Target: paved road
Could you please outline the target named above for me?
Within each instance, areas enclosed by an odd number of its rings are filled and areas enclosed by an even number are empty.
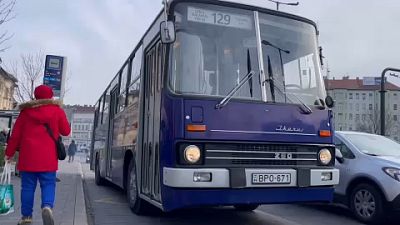
[[[327,225],[359,225],[360,223],[353,219],[347,210],[338,206],[314,205],[305,206],[295,205],[266,205],[261,207],[254,212],[248,213],[235,211],[230,207],[206,209],[195,209],[185,210],[166,215],[162,215],[155,217],[142,217],[134,215],[127,206],[124,193],[120,189],[111,186],[103,187],[99,187],[95,185],[93,172],[89,170],[88,164],[83,164],[85,194],[87,203],[90,225],[109,225],[113,224],[126,225],[130,224],[147,225],[163,224],[164,225],[181,225],[185,224],[198,225],[202,224],[213,225],[314,225],[318,225],[322,224]]]

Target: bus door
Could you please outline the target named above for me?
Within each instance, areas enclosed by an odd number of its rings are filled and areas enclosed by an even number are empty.
[[[144,117],[144,127],[142,160],[141,173],[141,192],[156,201],[160,201],[160,159],[159,139],[160,127],[160,115],[162,78],[162,44],[159,42],[147,51],[145,58],[146,67],[145,74],[145,94]]]
[[[119,92],[118,94],[119,89],[118,86],[114,88],[113,88],[110,94],[110,99],[109,120],[109,125],[108,134],[106,160],[107,164],[106,169],[106,176],[110,178],[111,178],[112,164],[112,148],[114,129],[114,117],[115,117],[118,104],[118,98]]]

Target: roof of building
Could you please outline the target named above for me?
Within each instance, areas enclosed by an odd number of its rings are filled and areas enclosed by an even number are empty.
[[[86,113],[91,114],[95,112],[95,107],[91,105],[64,105],[63,109],[71,110],[75,113]]]
[[[374,90],[380,90],[380,85],[364,85],[363,79],[360,79],[356,78],[358,79],[353,79],[329,80],[325,79],[325,86],[327,90],[341,89],[354,90],[365,90],[369,91]],[[385,88],[386,90],[395,91],[400,91],[400,87],[392,83],[388,82],[385,83]]]
[[[2,76],[5,77],[7,79],[11,80],[15,83],[19,81],[11,74],[6,71],[0,66],[0,75],[4,75]]]

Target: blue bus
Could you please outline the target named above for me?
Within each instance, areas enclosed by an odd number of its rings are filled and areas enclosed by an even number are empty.
[[[191,207],[228,205],[243,211],[255,210],[260,204],[308,202],[328,202],[332,200],[334,187],[339,182],[339,172],[334,168],[335,150],[333,139],[332,98],[326,95],[321,69],[321,54],[317,42],[318,31],[315,23],[308,19],[266,8],[266,1],[224,0],[171,0],[164,3],[164,9],[160,13],[109,84],[96,104],[95,123],[93,134],[91,154],[96,183],[111,182],[126,190],[130,207],[134,213],[143,214],[155,207],[167,212],[177,209]]]

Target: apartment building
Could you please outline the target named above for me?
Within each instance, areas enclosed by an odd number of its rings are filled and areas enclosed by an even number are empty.
[[[380,78],[376,77],[368,77],[352,79],[348,77],[344,77],[341,79],[333,79],[329,80],[325,79],[325,83],[328,94],[334,98],[336,104],[334,109],[335,127],[336,130],[341,130],[360,131],[372,133],[380,133]],[[400,88],[392,83],[386,81],[385,85],[386,93],[386,116],[385,120],[386,128],[386,135],[396,140],[400,140],[400,125],[399,121],[400,117]]]

